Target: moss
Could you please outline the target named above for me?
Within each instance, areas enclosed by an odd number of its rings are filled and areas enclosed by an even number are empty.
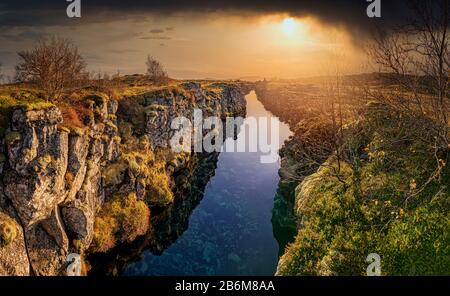
[[[106,94],[97,92],[85,96],[83,100],[88,101],[92,101],[94,102],[96,106],[100,106],[107,102],[108,100],[108,98]]]
[[[86,128],[83,128],[72,126],[68,127],[67,128],[69,129],[70,133],[77,136],[81,136],[85,135],[87,130]]]
[[[296,202],[296,215],[303,222],[294,241],[287,249],[281,261],[278,272],[282,275],[364,275],[367,264],[364,259],[370,253],[380,253],[383,257],[383,273],[387,275],[441,275],[450,274],[450,221],[448,217],[450,193],[445,185],[449,183],[449,173],[446,167],[441,173],[440,182],[433,182],[414,198],[409,198],[408,208],[405,204],[405,198],[412,192],[408,181],[414,177],[418,180],[424,168],[417,169],[417,163],[426,163],[425,158],[418,162],[410,162],[412,157],[404,154],[401,160],[395,156],[396,166],[380,166],[375,159],[365,163],[361,168],[360,182],[354,179],[354,172],[345,162],[341,163],[341,178],[346,184],[339,181],[330,168],[336,165],[330,162],[316,173],[306,178],[298,188]],[[391,158],[391,150],[385,156]],[[427,170],[432,171],[434,166],[430,166]],[[387,164],[392,160],[386,158]]]
[[[156,117],[160,114],[156,111],[152,110],[148,111],[146,111],[146,114],[150,117]]]
[[[108,120],[105,124],[106,126],[112,129],[116,130],[117,128],[117,127],[113,122],[109,121]]]
[[[84,250],[84,246],[81,240],[77,239],[73,239],[72,241],[72,245],[74,249],[74,251],[78,254],[82,254]]]
[[[12,110],[19,108],[26,110],[36,110],[45,109],[54,105],[50,103],[45,101],[45,97],[42,92],[35,89],[28,88],[25,86],[14,85],[10,86],[0,86],[0,136],[4,135],[8,127]]]
[[[150,105],[145,108],[145,112],[152,111],[150,110],[159,111],[165,111],[167,108],[167,106],[159,104],[152,104]]]
[[[8,145],[10,145],[17,141],[20,141],[22,137],[20,133],[18,132],[10,132],[5,135],[5,140]]]
[[[448,200],[449,196],[442,195],[439,200],[435,200],[428,205],[419,207],[413,211],[407,212],[403,218],[395,221],[380,245],[380,254],[383,254],[383,268],[385,273],[391,275],[424,275],[428,276],[437,275],[450,275],[450,218],[445,204]]]
[[[127,98],[119,101],[119,109],[118,113],[119,119],[119,126],[124,127],[128,124],[131,124],[132,134],[144,134],[145,130],[145,116],[144,107],[132,98]]]
[[[96,218],[94,227],[93,250],[97,252],[105,252],[114,247],[117,242],[132,242],[139,236],[143,235],[149,230],[150,211],[146,204],[142,201],[138,200],[134,192],[124,196],[117,194],[111,200],[106,202],[98,216]]]
[[[120,144],[122,139],[121,138],[120,136],[115,136],[114,135],[113,140],[116,144]]]
[[[69,133],[71,132],[70,128],[64,126],[60,126],[59,124],[58,129],[59,131]]]
[[[7,159],[5,154],[1,153],[0,154],[0,163],[4,163]]]
[[[118,228],[117,221],[114,216],[102,215],[98,215],[95,219],[93,240],[91,248],[95,252],[106,252],[111,249],[115,247],[116,243],[116,238],[115,234]]]
[[[148,204],[155,206],[164,206],[173,202],[174,197],[172,192],[170,188],[170,181],[169,177],[165,171],[164,165],[160,164],[153,166],[148,174],[147,181],[148,179],[147,189],[146,200]]]
[[[36,102],[23,102],[18,104],[17,107],[20,108],[21,108],[27,111],[38,110],[43,110],[56,106],[52,103],[43,101],[40,101]]]
[[[17,225],[15,221],[10,218],[4,217],[0,217],[0,247],[5,247],[9,245],[13,242],[17,235]]]

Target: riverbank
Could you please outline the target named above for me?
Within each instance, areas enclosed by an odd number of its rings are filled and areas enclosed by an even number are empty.
[[[386,103],[360,100],[352,91],[343,95],[341,103],[343,124],[333,122],[333,101],[325,90],[314,84],[288,81],[260,83],[257,87],[258,96],[268,109],[291,125],[294,135],[282,150],[283,159],[280,174],[282,179],[273,216],[287,217],[283,226],[295,224],[296,232],[295,238],[290,241],[279,262],[277,275],[365,275],[368,264],[365,260],[369,254],[376,253],[381,257],[381,274],[386,275],[450,275],[449,225],[450,195],[448,190],[449,170],[447,164],[449,149],[446,144],[437,149],[431,143],[440,136],[433,131],[439,130],[433,119],[425,114],[403,112]],[[387,90],[391,87],[376,80],[371,85],[376,86],[378,92]],[[335,113],[339,109],[334,101]],[[349,107],[358,106],[354,112]]]

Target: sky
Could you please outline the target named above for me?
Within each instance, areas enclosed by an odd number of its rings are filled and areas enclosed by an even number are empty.
[[[70,3],[64,0],[0,0],[0,61],[5,75],[13,75],[17,57],[16,51],[32,48],[41,37],[59,36],[71,39],[77,46],[88,64],[90,71],[112,73],[132,74],[145,72],[145,58],[150,55],[161,61],[171,77],[180,79],[211,78],[223,79],[234,78],[291,78],[320,75],[330,67],[330,63],[339,61],[346,73],[366,72],[365,64],[364,45],[370,38],[371,31],[377,26],[389,27],[406,18],[404,6],[397,0],[382,0],[382,18],[367,18],[366,8],[369,3],[364,0],[331,0],[315,1],[307,0],[249,1],[227,0],[170,1],[116,0],[81,0],[81,18],[67,18],[66,8]]]

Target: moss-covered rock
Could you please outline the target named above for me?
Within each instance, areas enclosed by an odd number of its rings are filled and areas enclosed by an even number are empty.
[[[15,221],[9,218],[2,217],[0,220],[0,247],[5,247],[9,245],[13,242],[17,235],[17,225]]]
[[[105,252],[114,247],[117,242],[132,242],[139,236],[143,235],[149,230],[150,211],[145,202],[137,199],[135,193],[130,193],[124,197],[120,194],[116,194],[112,200],[106,202],[101,211],[95,220],[94,231],[94,235],[92,249],[97,252]]]

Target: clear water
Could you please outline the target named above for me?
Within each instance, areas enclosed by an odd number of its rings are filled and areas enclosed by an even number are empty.
[[[189,220],[189,226],[182,236],[159,256],[154,255],[149,251],[145,251],[140,261],[126,264],[123,275],[274,275],[278,260],[278,243],[274,237],[271,220],[275,194],[277,189],[279,178],[278,174],[279,162],[264,164],[260,162],[261,152],[228,152],[220,154],[215,174],[207,185],[203,199],[193,212]],[[247,117],[258,117],[262,116],[273,117],[257,99],[254,91],[246,96],[247,104]],[[291,134],[288,126],[280,121],[280,143],[282,144]],[[241,132],[238,137],[242,136]]]

